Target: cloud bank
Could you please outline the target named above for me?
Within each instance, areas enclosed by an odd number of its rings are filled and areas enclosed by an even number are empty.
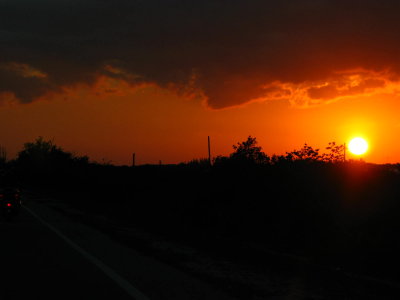
[[[255,100],[288,99],[293,105],[305,106],[330,102],[338,99],[384,91],[397,92],[400,70],[400,20],[398,16],[400,1],[289,0],[285,1],[237,0],[209,0],[195,1],[173,0],[80,0],[2,0],[0,4],[0,97],[14,97],[22,103],[28,103],[52,93],[63,93],[64,89],[80,84],[94,85],[104,76],[124,81],[132,85],[153,84],[187,95],[201,95],[213,109],[239,105]]]

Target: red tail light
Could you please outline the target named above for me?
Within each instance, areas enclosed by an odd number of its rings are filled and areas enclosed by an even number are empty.
[[[11,207],[13,205],[11,203],[7,203],[7,207]]]

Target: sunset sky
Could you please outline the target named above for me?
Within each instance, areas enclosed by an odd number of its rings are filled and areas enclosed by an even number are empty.
[[[332,140],[342,144],[357,136],[365,138],[371,147],[363,159],[377,163],[400,163],[400,1],[350,1],[332,0],[250,1],[118,0],[1,0],[0,8],[0,144],[6,148],[10,158],[14,158],[24,143],[41,136],[78,155],[87,155],[95,161],[109,161],[117,165],[130,164],[132,153],[136,153],[137,163],[176,163],[207,156],[207,136],[211,137],[213,156],[232,153],[232,145],[244,140],[250,135],[255,136],[267,154],[280,154],[300,148],[305,143],[323,150]]]

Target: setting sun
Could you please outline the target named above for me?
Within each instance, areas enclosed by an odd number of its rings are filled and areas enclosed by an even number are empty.
[[[353,154],[357,155],[361,155],[365,153],[366,152],[368,148],[368,144],[365,139],[358,137],[356,137],[351,140],[348,147],[349,147],[349,151]]]

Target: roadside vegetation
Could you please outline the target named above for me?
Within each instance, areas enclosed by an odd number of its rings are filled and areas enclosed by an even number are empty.
[[[300,149],[281,155],[267,156],[258,145],[256,138],[249,136],[246,140],[233,146],[233,152],[228,156],[219,156],[214,158],[211,165],[207,159],[199,159],[176,165],[148,165],[133,167],[121,167],[90,162],[88,157],[77,156],[40,137],[32,142],[26,143],[15,160],[7,161],[3,152],[2,177],[3,184],[19,184],[27,189],[39,190],[60,195],[72,206],[88,213],[100,213],[107,217],[198,247],[239,257],[243,245],[306,257],[316,262],[351,270],[356,273],[384,278],[395,278],[399,262],[400,242],[397,236],[400,229],[400,165],[378,165],[357,161],[344,161],[344,146],[331,142],[323,152],[306,144]]]

